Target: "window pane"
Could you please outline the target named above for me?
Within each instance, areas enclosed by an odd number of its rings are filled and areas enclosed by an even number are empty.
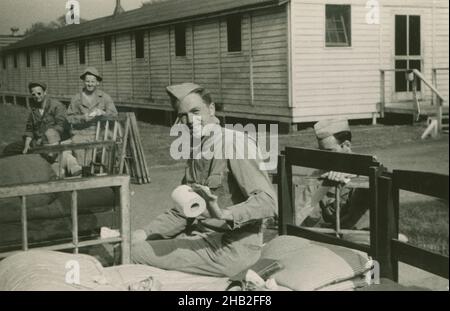
[[[420,24],[420,16],[409,16],[409,55],[421,55],[421,43]]]
[[[31,66],[31,55],[30,51],[27,51],[26,54],[26,66],[29,67]]]
[[[3,55],[2,58],[2,65],[3,69],[6,69],[6,56]]]
[[[111,61],[112,59],[112,45],[111,36],[110,38],[109,36],[104,38],[104,60],[107,61]]]
[[[227,36],[228,48],[228,52],[237,52],[242,50],[242,19],[240,15],[235,15],[237,16],[229,16],[227,19]]]
[[[420,71],[421,71],[421,61],[419,60],[410,60],[409,63],[409,69],[416,69]],[[421,89],[421,82],[419,78],[417,81],[417,90],[420,91]],[[412,90],[412,83],[410,83],[410,90]]]
[[[41,66],[44,67],[46,66],[46,51],[44,47],[42,50],[41,48]]]
[[[58,61],[59,65],[63,65],[64,63],[64,46],[59,46],[58,49]]]
[[[326,46],[351,46],[351,5],[325,5],[326,14]]]
[[[14,68],[17,68],[18,63],[17,59],[17,55],[15,52],[13,56]]]
[[[186,29],[185,25],[176,25],[175,28],[175,48],[176,56],[186,56]]]
[[[407,35],[407,16],[405,15],[396,15],[395,18],[395,55],[407,55],[407,39],[406,41]]]
[[[407,90],[407,85],[406,76],[405,72],[396,72],[395,75],[395,88],[396,92],[406,92]],[[407,61],[405,60],[396,60],[395,63],[395,69],[407,69]]]
[[[85,52],[86,48],[86,45],[85,41],[80,41],[79,44],[79,63],[81,64],[85,64],[86,62],[86,56]]]
[[[142,31],[137,31],[139,32],[135,32],[135,50],[136,58],[144,58],[145,51],[144,50],[144,32]]]

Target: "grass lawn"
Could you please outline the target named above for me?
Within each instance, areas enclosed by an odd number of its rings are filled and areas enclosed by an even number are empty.
[[[388,163],[389,168],[413,169],[442,172],[448,175],[448,150],[435,150],[431,142],[423,147],[420,144],[420,136],[424,129],[422,125],[412,126],[388,126],[380,125],[374,126],[356,125],[352,126],[354,151],[361,153],[366,153],[380,155],[383,163]],[[408,236],[411,243],[448,255],[448,244],[449,232],[448,228],[449,214],[448,206],[438,201],[422,197],[418,197],[410,193],[403,193],[401,199],[401,212],[400,231]],[[147,159],[152,171],[162,171],[162,174],[167,174],[166,166],[179,165],[183,162],[173,160],[169,154],[170,146],[174,138],[169,136],[170,131],[169,127],[139,122],[141,136]],[[0,105],[0,152],[9,143],[21,139],[26,121],[27,115],[26,109],[20,106]],[[282,150],[285,146],[294,146],[312,148],[317,147],[313,130],[311,128],[288,135],[280,135],[278,149]],[[181,179],[178,173],[163,182],[167,184],[159,183],[153,178],[153,183],[147,187],[142,195],[141,201],[147,203],[151,201],[150,197],[169,197],[171,189],[177,185]],[[400,145],[406,146],[403,152],[391,152]],[[149,215],[136,215],[137,218],[143,218]],[[420,158],[416,163],[415,158]],[[407,144],[411,144],[411,149]]]

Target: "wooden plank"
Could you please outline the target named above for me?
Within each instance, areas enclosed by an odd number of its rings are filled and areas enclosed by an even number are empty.
[[[133,123],[131,120],[130,127],[130,143],[133,161],[132,162],[132,166],[134,170],[135,176],[137,178],[137,182],[140,184],[144,183],[143,182],[142,176],[141,174],[139,156],[138,158],[137,152],[134,129]],[[130,116],[130,121],[131,119],[131,114]]]
[[[127,145],[128,145],[130,121],[128,117],[127,116],[125,123],[124,135],[123,136],[122,135],[122,131],[120,127],[119,128],[119,134],[121,137],[122,136],[123,142],[122,143],[122,149],[120,154],[119,169],[119,174],[122,174],[123,172],[127,150]]]
[[[75,246],[74,250],[75,254],[77,254],[79,250],[78,245],[78,200],[78,195],[77,191],[72,191],[71,202],[71,208],[72,228],[72,242]]]
[[[291,190],[292,189],[288,182],[289,178],[288,175],[292,176],[292,171],[288,174],[288,167],[286,167],[286,160],[284,155],[280,155],[278,158],[278,174],[277,178],[278,182],[278,225],[279,235],[283,235],[287,233],[286,229],[288,224],[294,224],[294,217],[292,205]]]
[[[130,217],[130,192],[129,183],[124,183],[120,188],[120,200],[121,222],[121,242],[122,240],[121,246],[122,264],[131,264],[131,229],[130,222],[131,224]]]
[[[421,269],[448,279],[449,277],[449,258],[440,254],[437,254],[415,246],[410,245],[406,243],[396,240],[392,240],[392,249],[393,257],[400,261]]]
[[[398,265],[397,261],[393,260],[391,244],[391,240],[398,237],[398,228],[397,224],[398,220],[395,216],[392,194],[392,178],[385,176],[378,177],[378,206],[377,215],[370,215],[370,221],[371,235],[376,235],[377,244],[372,246],[371,256],[380,263],[380,277],[387,278],[398,282]]]
[[[361,251],[366,253],[370,253],[370,248],[369,246],[356,243],[341,239],[336,237],[321,233],[312,231],[308,229],[300,227],[293,225],[287,225],[287,234],[300,237],[311,240],[317,242],[329,244],[339,246],[345,247]]]
[[[139,130],[137,121],[135,116],[133,113],[132,118],[132,119],[135,125],[135,130],[136,138],[138,142],[138,146],[139,152],[143,166],[144,179],[145,179],[147,183],[150,183],[150,180],[149,171],[145,155],[144,150],[142,145],[142,141]]]
[[[85,178],[70,180],[60,180],[41,183],[37,183],[13,185],[4,186],[0,187],[0,199],[12,197],[16,197],[40,194],[44,194],[61,192],[65,192],[71,190],[81,190],[101,188],[112,187],[118,187],[125,183],[129,183],[129,176],[121,175],[117,175],[115,176],[104,176],[92,178]]]
[[[26,251],[27,249],[28,251],[28,232],[27,227],[28,229],[27,222],[27,213],[26,202],[26,198],[27,197],[23,196],[21,198],[21,214],[22,234],[22,250]]]
[[[373,166],[380,166],[373,156],[351,153],[353,154],[345,153],[339,153],[313,149],[286,147],[285,153],[286,155],[286,162],[288,166],[290,165],[314,168],[323,170],[344,172],[353,174],[369,176],[369,168]]]
[[[37,147],[32,149],[29,153],[35,154],[42,153],[60,152],[69,150],[80,149],[91,149],[95,147],[105,147],[109,148],[113,147],[115,143],[112,141],[97,141],[99,142],[78,143],[66,144],[56,145]]]
[[[449,200],[449,176],[441,174],[426,172],[411,171],[401,170],[393,170],[393,184],[396,189],[400,189],[417,193],[440,198],[444,200]]]

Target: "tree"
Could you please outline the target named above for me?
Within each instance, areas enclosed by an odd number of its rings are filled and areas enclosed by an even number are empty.
[[[13,37],[14,36],[16,35],[16,34],[19,30],[19,28],[17,27],[11,27],[10,29]]]
[[[32,24],[29,28],[25,30],[24,36],[30,36],[41,32],[48,31],[61,28],[66,26],[66,24],[65,15],[63,15],[59,17],[54,21],[48,23],[38,22]],[[86,22],[88,20],[81,18],[80,19],[80,23]]]

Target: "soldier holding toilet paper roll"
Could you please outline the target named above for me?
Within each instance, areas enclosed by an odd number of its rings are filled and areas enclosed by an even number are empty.
[[[239,158],[215,156],[209,159],[192,157],[188,161],[182,184],[188,187],[183,189],[177,187],[171,195],[175,206],[149,223],[145,228],[134,232],[132,236],[132,259],[134,263],[145,264],[169,270],[175,270],[197,274],[217,276],[231,276],[253,265],[260,257],[263,240],[262,231],[264,220],[276,216],[277,210],[276,195],[267,173],[260,169],[261,158]],[[216,107],[209,93],[201,86],[191,83],[168,86],[167,91],[178,116],[177,122],[189,127],[191,138],[199,138],[200,144],[191,148],[191,155],[195,152],[194,148],[206,146],[216,139],[221,139],[223,134],[233,134],[235,138],[227,148],[238,153],[243,154],[241,141],[245,140],[245,148],[258,154],[256,142],[245,134],[220,127],[219,134],[214,136],[204,134],[193,126],[195,117],[199,117],[202,126],[219,125],[219,121],[215,116]],[[197,201],[194,196],[182,191],[191,191],[202,198],[207,208],[200,213],[201,201]]]

